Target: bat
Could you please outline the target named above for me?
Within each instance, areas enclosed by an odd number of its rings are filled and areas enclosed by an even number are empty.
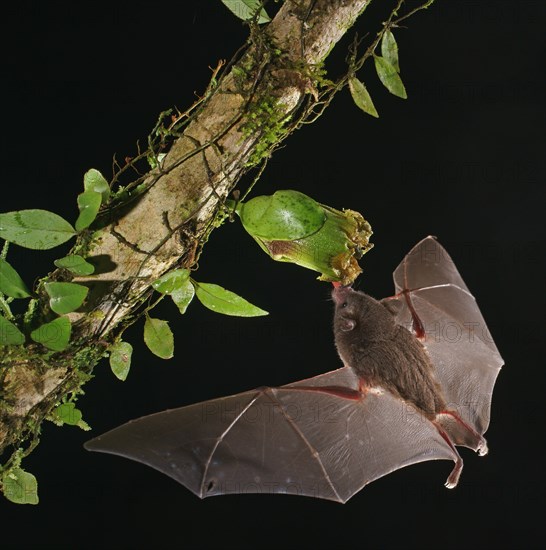
[[[394,272],[395,295],[379,301],[349,287],[336,286],[333,290],[335,343],[344,367],[281,387],[265,387],[135,419],[84,444],[88,450],[120,455],[148,465],[175,479],[201,498],[232,493],[280,493],[315,497],[344,503],[368,483],[405,466],[429,460],[452,460],[455,464],[444,485],[455,488],[464,465],[456,446],[465,446],[484,456],[488,449],[483,435],[488,429],[493,386],[503,362],[474,299],[444,248],[431,236],[415,245]]]

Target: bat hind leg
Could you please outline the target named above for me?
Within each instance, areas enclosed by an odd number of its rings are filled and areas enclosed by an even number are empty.
[[[455,455],[455,465],[453,469],[447,479],[445,483],[445,487],[451,489],[455,488],[457,486],[463,467],[463,461],[461,457],[456,449],[454,444],[450,438],[448,434],[444,429],[437,421],[433,421],[433,423],[442,437],[451,448]]]
[[[436,421],[447,433],[454,444],[465,446],[477,452],[481,456],[488,454],[488,448],[486,439],[470,426],[454,411],[447,410],[439,413],[436,417]]]

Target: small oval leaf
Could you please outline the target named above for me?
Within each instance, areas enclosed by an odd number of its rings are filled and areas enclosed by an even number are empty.
[[[45,210],[33,209],[4,213],[0,214],[0,238],[26,248],[42,250],[50,249],[60,245],[67,241],[75,235],[75,230],[66,220],[54,213]]]
[[[120,341],[113,344],[110,348],[110,355],[109,360],[111,369],[114,375],[121,381],[125,381],[130,370],[133,347],[128,342]]]
[[[398,46],[393,34],[393,33],[389,30],[383,34],[381,45],[381,49],[382,55],[394,68],[398,73],[400,72],[399,63],[398,50]]]
[[[189,279],[190,271],[186,269],[176,269],[171,271],[170,271],[159,278],[152,283],[152,287],[157,291],[163,294],[170,294],[174,291],[182,287]]]
[[[388,90],[389,92],[398,97],[405,99],[408,97],[403,83],[395,68],[384,58],[380,56],[374,56],[375,67],[379,78],[383,84]]]
[[[268,315],[268,312],[255,306],[236,294],[221,287],[215,284],[197,282],[193,281],[197,297],[203,305],[212,311],[226,315],[246,317],[251,317]]]
[[[186,312],[187,308],[193,299],[195,294],[195,290],[190,280],[187,280],[181,287],[175,290],[170,294],[172,299],[178,308],[181,314],[183,314]]]
[[[89,169],[84,175],[84,187],[85,191],[93,191],[101,194],[102,198],[102,203],[105,203],[108,199],[110,195],[110,189],[109,185],[107,181],[101,173],[101,172],[95,169]]]
[[[174,353],[174,339],[173,334],[167,322],[163,320],[147,317],[144,326],[144,340],[147,346],[153,354],[163,359],[168,359],[173,357]]]
[[[368,92],[364,84],[354,77],[349,78],[349,88],[353,99],[356,105],[366,113],[377,118],[379,117],[378,113]]]
[[[24,334],[12,323],[0,315],[0,345],[20,345],[24,343],[25,339]]]
[[[15,298],[25,298],[30,296],[30,292],[24,282],[16,271],[7,261],[0,257],[0,292],[7,296]]]
[[[70,320],[66,317],[60,317],[50,322],[42,325],[31,333],[32,340],[43,345],[53,351],[61,351],[67,348],[70,339],[71,331],[71,325]]]
[[[158,153],[160,154],[149,153],[147,156],[147,160],[150,167],[150,168],[154,169],[161,165],[167,154],[163,153]]]
[[[76,221],[75,226],[76,230],[80,231],[90,226],[92,222],[96,219],[101,203],[102,197],[100,193],[93,191],[87,191],[77,196],[78,207],[80,211],[80,215]]]
[[[60,268],[64,268],[70,271],[71,273],[82,276],[89,275],[93,274],[95,269],[93,265],[88,262],[82,257],[78,255],[69,255],[65,257],[54,261],[55,265]]]
[[[263,7],[261,7],[262,1],[260,0],[222,0],[222,3],[233,13],[242,20],[249,20],[253,19],[258,9],[262,8],[258,19],[258,24],[268,23],[271,20]]]
[[[54,416],[58,418],[62,423],[70,425],[79,425],[82,419],[82,414],[80,410],[76,408],[74,403],[70,402],[68,403],[64,403],[55,408],[53,411]]]
[[[19,504],[38,504],[39,500],[37,490],[37,481],[34,475],[19,468],[14,468],[2,477],[3,491],[5,497],[12,502]]]
[[[50,298],[50,307],[55,313],[64,314],[74,311],[80,307],[84,301],[87,295],[89,289],[85,286],[75,283],[54,282],[50,283],[46,283],[44,287]]]
[[[316,232],[324,225],[326,217],[325,213],[321,205],[311,198],[304,194],[293,190],[280,190],[269,196],[261,196],[255,197],[247,202],[239,205],[238,212],[245,230],[254,237],[260,237],[264,239],[285,240],[293,240],[303,238]]]

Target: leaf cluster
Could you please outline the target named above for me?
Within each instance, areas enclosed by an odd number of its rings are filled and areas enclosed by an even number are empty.
[[[46,250],[54,248],[87,231],[98,215],[100,207],[108,201],[110,194],[109,184],[98,170],[90,169],[84,176],[83,182],[84,190],[77,198],[79,214],[74,226],[60,216],[50,211],[35,209],[0,213],[0,237],[6,241],[0,258],[0,346],[16,346],[24,344],[26,340],[25,331],[33,341],[55,352],[62,351],[68,347],[71,333],[71,322],[66,315],[79,309],[84,302],[88,292],[88,287],[82,284],[70,282],[60,282],[44,278],[34,292],[30,290],[16,270],[6,259],[9,243],[34,250]],[[42,291],[47,296],[50,314],[63,316],[49,320],[44,320],[37,326],[28,325],[18,321],[12,313],[9,304],[15,299],[30,299],[28,310],[30,314]],[[55,266],[61,268],[69,277],[80,276],[91,276],[94,272],[94,266],[78,254],[70,254],[54,261]]]
[[[398,46],[391,30],[387,30],[382,34],[381,45],[381,50],[382,56],[373,54],[374,62],[377,75],[381,82],[390,93],[403,99],[407,99],[407,94],[403,83],[399,75],[400,70],[398,52]],[[366,113],[378,119],[379,114],[365,85],[356,76],[352,75],[348,80],[350,92],[356,105]]]
[[[266,311],[252,304],[238,295],[216,284],[198,282],[190,277],[190,271],[186,269],[176,269],[167,273],[152,283],[152,287],[163,296],[169,296],[182,314],[186,313],[187,309],[195,296],[207,308],[216,313],[233,316],[246,317],[253,317],[267,315]],[[147,315],[144,326],[144,341],[152,353],[163,359],[168,359],[174,356],[174,338],[167,321],[154,318]],[[118,368],[111,363],[112,370]]]

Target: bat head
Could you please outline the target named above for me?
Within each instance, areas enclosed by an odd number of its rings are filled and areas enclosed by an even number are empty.
[[[360,346],[365,343],[382,340],[389,336],[395,325],[392,315],[383,304],[363,292],[356,291],[349,287],[339,287],[333,289],[332,295],[335,306],[334,319],[334,332],[337,346],[340,351],[346,347]]]
[[[332,297],[335,305],[334,322],[334,329],[344,332],[348,332],[353,330],[357,327],[359,301],[357,295],[358,293],[348,286],[336,286],[332,292]]]

